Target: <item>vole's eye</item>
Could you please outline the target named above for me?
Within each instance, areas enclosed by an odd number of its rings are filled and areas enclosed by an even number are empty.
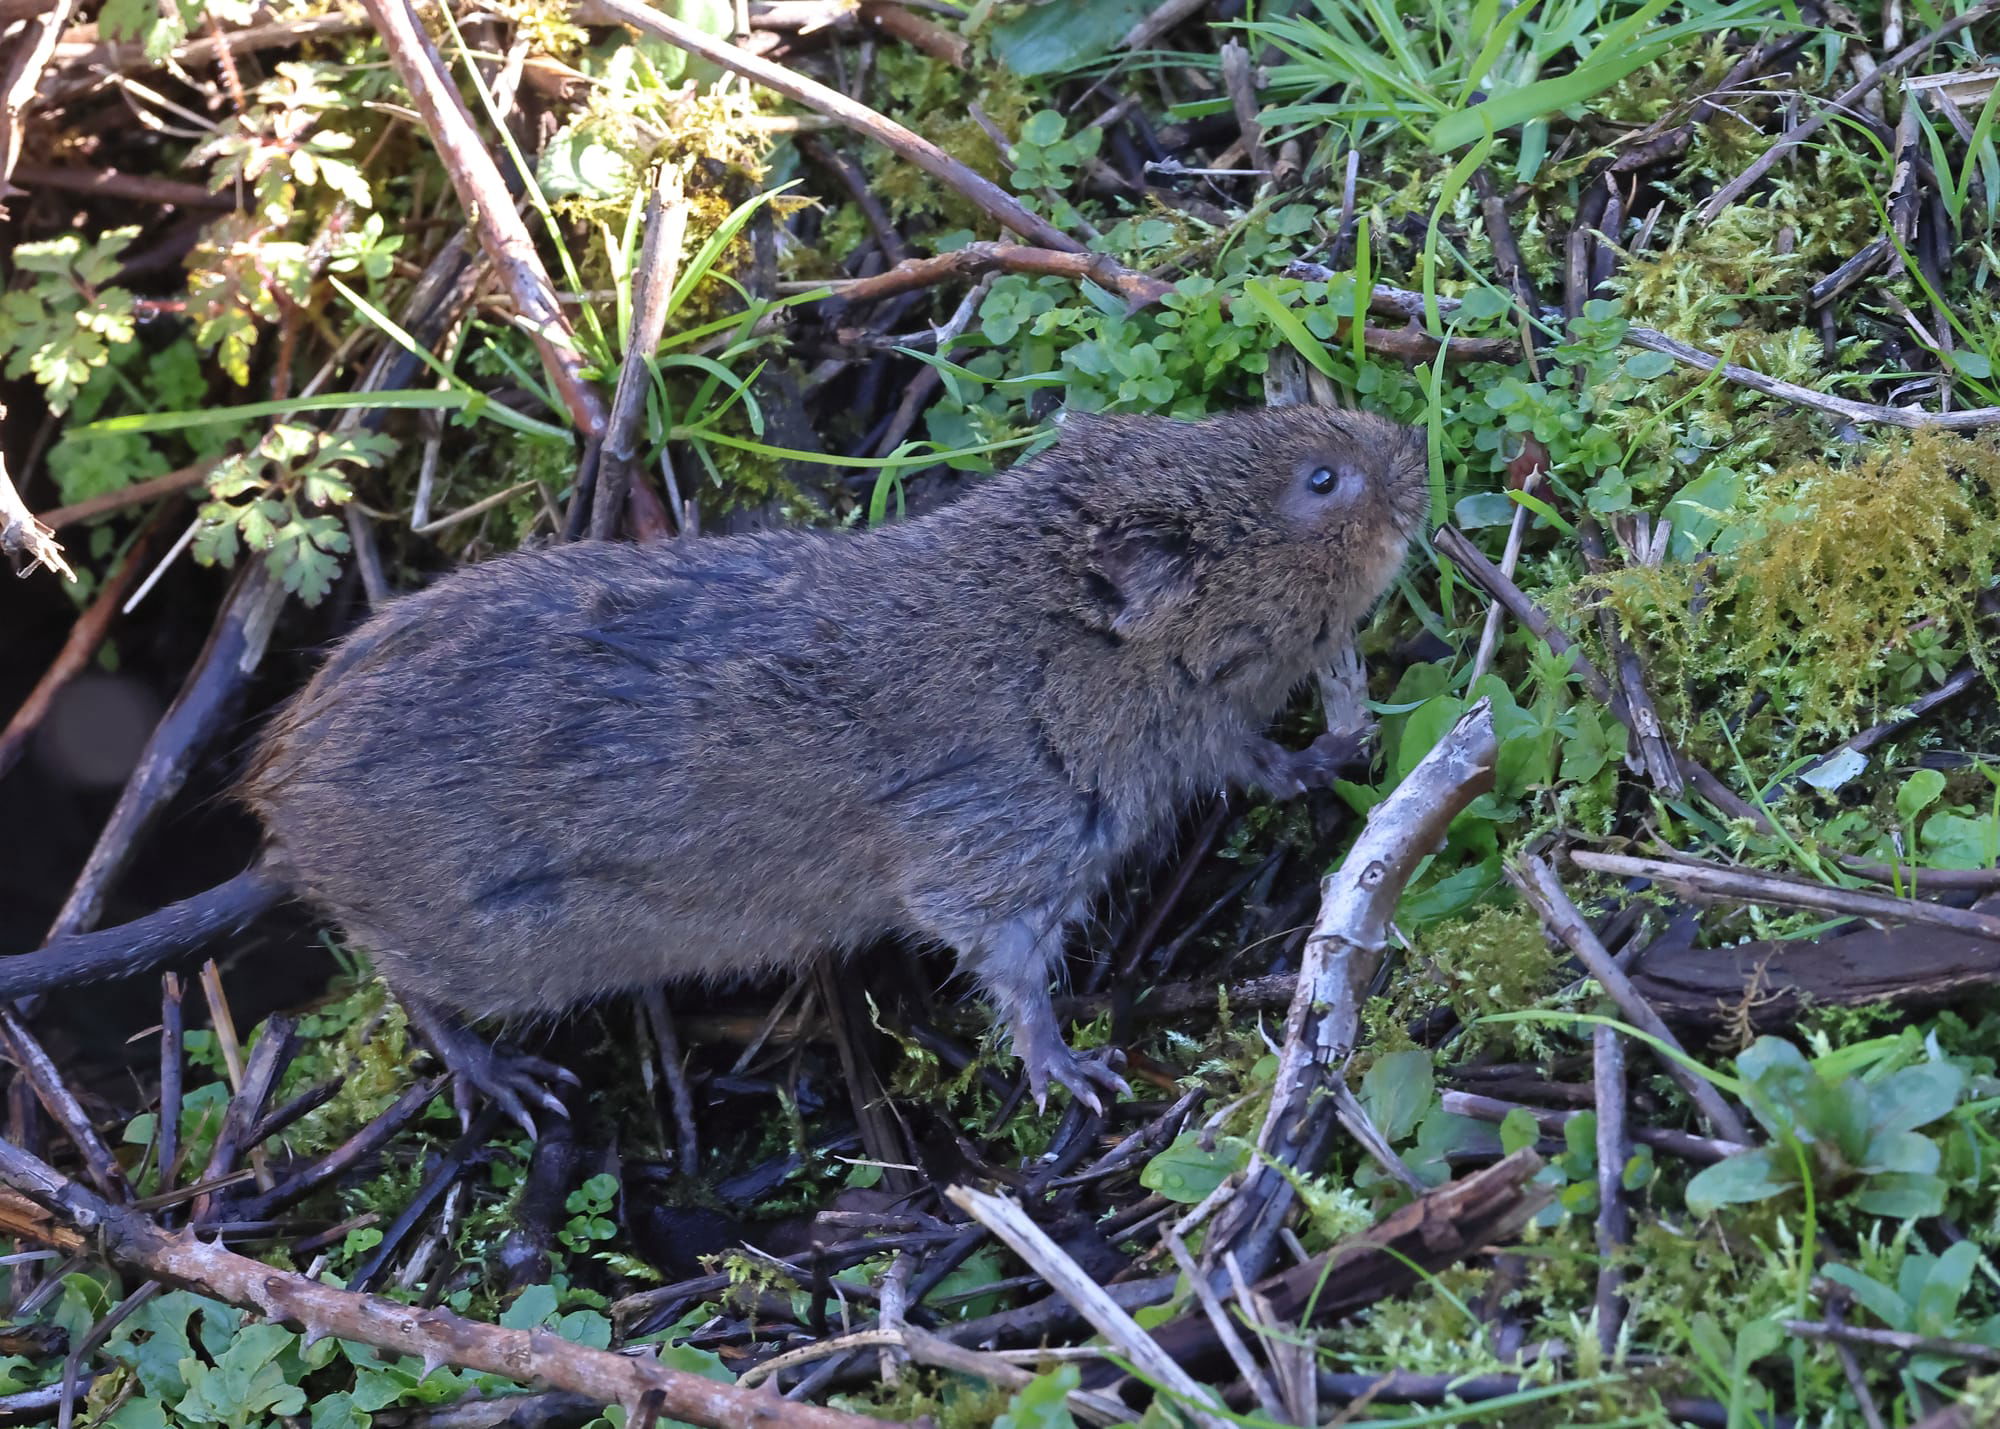
[[[1319,466],[1311,470],[1306,479],[1307,489],[1316,496],[1329,497],[1340,503],[1350,503],[1360,499],[1367,485],[1367,475],[1356,465],[1348,460]]]

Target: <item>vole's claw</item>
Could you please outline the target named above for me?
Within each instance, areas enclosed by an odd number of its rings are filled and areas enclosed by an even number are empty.
[[[1051,1082],[1064,1086],[1081,1105],[1101,1117],[1106,1109],[1106,1096],[1130,1095],[1131,1089],[1114,1068],[1113,1062],[1123,1060],[1115,1048],[1081,1056],[1059,1041],[1056,1049],[1048,1049],[1041,1056],[1025,1061],[1031,1092],[1039,1111],[1044,1111]]]
[[[452,1016],[407,999],[404,1005],[410,1019],[454,1078],[453,1098],[463,1126],[469,1126],[474,1091],[490,1101],[532,1139],[538,1139],[538,1128],[528,1109],[530,1102],[563,1119],[569,1113],[547,1084],[554,1081],[580,1085],[573,1073],[539,1057],[494,1048]]]

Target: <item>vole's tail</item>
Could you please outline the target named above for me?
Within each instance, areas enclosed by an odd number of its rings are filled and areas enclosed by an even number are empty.
[[[288,896],[287,885],[275,869],[261,863],[224,883],[131,922],[113,928],[58,938],[35,952],[0,958],[0,998],[11,999],[64,987],[127,977],[171,964],[220,935],[235,931]]]

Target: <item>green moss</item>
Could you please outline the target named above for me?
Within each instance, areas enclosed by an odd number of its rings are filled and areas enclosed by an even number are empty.
[[[1976,625],[1976,595],[1994,582],[2000,559],[2000,455],[1983,442],[1925,432],[1874,447],[1845,467],[1805,462],[1770,479],[1733,548],[1701,568],[1690,564],[1627,568],[1605,581],[1606,598],[1625,626],[1659,654],[1666,678],[1656,678],[1654,690],[1681,691],[1672,716],[1683,735],[1697,733],[1697,712],[1717,702],[1741,711],[1760,689],[1774,698],[1772,715],[1790,736],[1839,737],[1881,717],[1901,699],[1886,681],[1892,657],[1906,644],[1912,627],[1926,621],[1985,662]]]

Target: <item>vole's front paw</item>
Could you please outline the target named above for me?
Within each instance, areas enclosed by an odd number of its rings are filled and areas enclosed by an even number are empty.
[[[1320,736],[1304,749],[1291,754],[1292,768],[1307,789],[1329,788],[1335,781],[1366,773],[1375,752],[1375,727],[1371,724],[1356,730],[1330,731]]]
[[[1268,740],[1259,740],[1250,748],[1246,784],[1270,798],[1282,802],[1315,789],[1326,788],[1339,779],[1365,772],[1373,756],[1374,729],[1370,726],[1357,731],[1340,731],[1323,734],[1303,750],[1293,751]]]

